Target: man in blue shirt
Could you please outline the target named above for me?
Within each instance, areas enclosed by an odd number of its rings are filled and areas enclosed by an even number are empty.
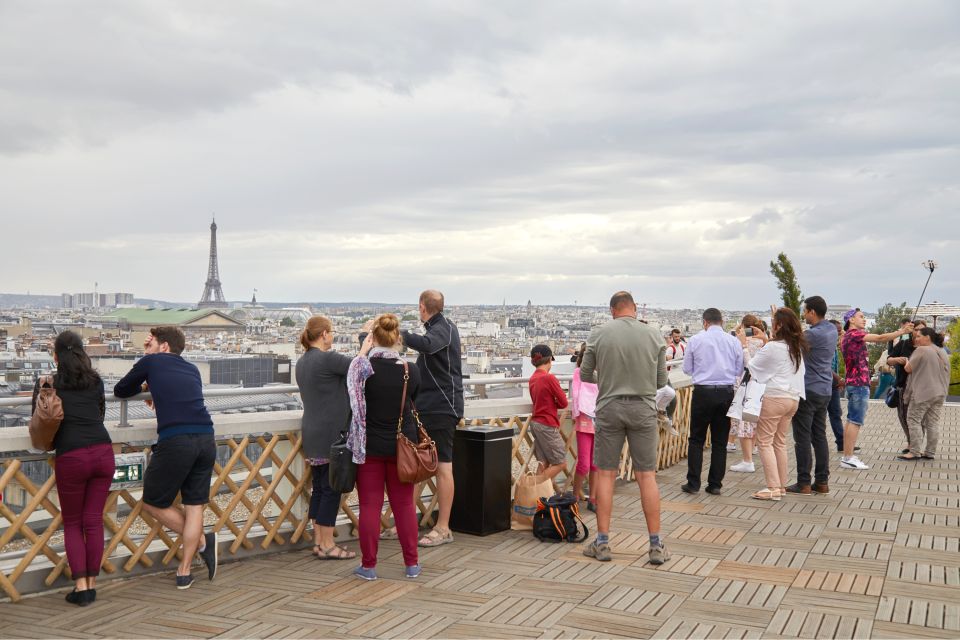
[[[797,411],[792,420],[792,426],[797,464],[797,482],[787,487],[787,493],[810,495],[815,492],[821,494],[829,494],[829,448],[826,435],[827,408],[831,400],[833,381],[833,362],[837,349],[837,331],[835,326],[825,319],[827,308],[825,300],[819,296],[812,296],[804,300],[803,318],[810,328],[804,331],[809,350],[805,356],[805,376],[804,381],[806,397],[801,399]],[[811,485],[811,450],[816,464],[814,481]]]
[[[207,566],[209,579],[213,580],[218,569],[217,532],[203,534],[203,513],[209,498],[211,476],[217,454],[212,421],[204,403],[201,377],[196,366],[184,360],[180,355],[185,347],[185,336],[179,328],[172,326],[153,327],[144,345],[145,354],[115,386],[114,393],[118,398],[127,398],[149,390],[157,415],[158,442],[154,447],[145,474],[142,498],[144,511],[181,536],[183,541],[183,556],[176,575],[177,589],[187,589],[192,585],[191,566],[195,554],[199,553]],[[172,505],[180,493],[182,508]]]
[[[683,371],[691,376],[694,385],[691,409],[687,483],[680,487],[685,493],[697,494],[700,488],[704,446],[708,427],[712,445],[706,492],[719,496],[726,469],[726,448],[730,427],[730,420],[726,415],[733,400],[736,381],[743,371],[743,348],[737,339],[723,330],[723,320],[721,312],[715,308],[708,308],[703,313],[703,331],[690,338],[684,357]]]

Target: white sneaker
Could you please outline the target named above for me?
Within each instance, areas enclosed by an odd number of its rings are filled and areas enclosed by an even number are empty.
[[[728,442],[726,446],[726,450],[732,452],[734,452],[738,450],[736,443],[732,443]]]
[[[868,470],[870,467],[864,463],[856,456],[854,456],[847,458],[845,457],[841,458],[840,466],[844,468],[860,470]]]
[[[729,468],[731,472],[732,471],[736,472],[753,473],[755,472],[755,465],[752,461],[750,462],[741,461],[740,463],[733,465]]]

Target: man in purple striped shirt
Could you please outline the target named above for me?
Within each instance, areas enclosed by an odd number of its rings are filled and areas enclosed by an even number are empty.
[[[706,492],[719,496],[726,469],[726,444],[729,435],[730,421],[726,415],[734,396],[734,387],[743,370],[743,348],[737,339],[723,330],[723,320],[721,312],[715,308],[708,308],[703,313],[703,331],[690,338],[684,357],[683,371],[691,376],[694,385],[691,409],[687,483],[680,487],[684,492],[694,494],[700,490],[704,446],[708,427],[712,445]]]

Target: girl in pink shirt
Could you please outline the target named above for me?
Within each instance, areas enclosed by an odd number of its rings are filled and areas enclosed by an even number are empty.
[[[579,369],[587,345],[583,342],[577,355],[576,367],[571,385],[571,413],[574,420],[577,443],[577,461],[573,485],[574,493],[578,500],[584,500],[584,480],[588,478],[591,491],[594,485],[594,472],[598,469],[593,464],[594,428],[595,408],[598,392],[597,384],[580,381]],[[595,500],[591,495],[588,500],[588,510],[596,511]]]

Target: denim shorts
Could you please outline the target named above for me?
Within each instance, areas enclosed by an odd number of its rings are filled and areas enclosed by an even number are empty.
[[[846,396],[848,401],[847,408],[847,422],[863,427],[867,411],[870,388],[867,386],[846,386]]]

